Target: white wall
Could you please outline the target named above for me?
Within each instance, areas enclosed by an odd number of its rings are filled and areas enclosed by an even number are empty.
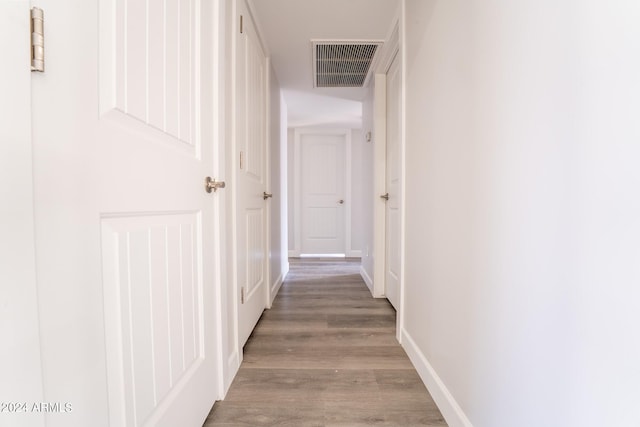
[[[351,138],[351,200],[345,201],[350,203],[351,213],[351,241],[349,246],[352,251],[351,256],[360,257],[365,232],[363,228],[364,210],[364,199],[368,194],[366,196],[363,186],[363,170],[365,166],[363,163],[364,139],[362,129],[352,129]]]
[[[640,3],[632,1],[517,2],[500,0],[486,2],[406,0],[406,248],[403,342],[451,425],[465,425],[465,415],[474,427],[543,426],[640,426],[640,337],[640,166]]]
[[[376,141],[374,130],[374,119],[373,104],[374,100],[373,81],[368,88],[366,95],[363,101],[362,120],[362,132],[365,136],[369,132],[371,132],[371,141],[363,143],[361,158],[362,169],[360,175],[362,183],[361,191],[363,211],[359,218],[362,229],[362,235],[361,246],[362,252],[361,263],[361,273],[367,284],[373,293],[374,263],[374,180],[374,148]]]
[[[295,176],[294,163],[295,143],[294,139],[295,135],[295,129],[290,127],[287,131],[287,195],[288,193],[287,202],[288,219],[287,223],[288,239],[288,247],[290,254],[295,248],[294,221],[294,207],[295,203],[294,198],[294,182]]]
[[[283,94],[281,90],[280,95],[280,121],[280,172],[280,190],[282,194],[280,201],[281,223],[280,238],[282,243],[281,252],[282,253],[281,266],[283,279],[289,271],[288,250],[289,246],[288,241],[289,214],[288,209],[289,187],[288,158],[288,108]]]

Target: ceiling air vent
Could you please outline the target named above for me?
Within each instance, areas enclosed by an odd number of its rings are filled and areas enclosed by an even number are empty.
[[[353,41],[317,40],[312,42],[313,50],[314,87],[363,87],[366,82],[377,52],[382,44],[382,41]]]

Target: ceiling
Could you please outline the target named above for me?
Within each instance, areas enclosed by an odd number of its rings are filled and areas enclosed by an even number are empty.
[[[349,127],[360,127],[362,113],[361,102],[365,93],[365,88],[313,88],[312,56],[311,39],[384,40],[391,30],[399,5],[399,0],[249,0],[249,4],[271,60],[284,95],[288,110],[289,127],[335,125]]]

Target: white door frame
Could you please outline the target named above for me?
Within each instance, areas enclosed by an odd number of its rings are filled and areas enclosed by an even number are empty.
[[[373,297],[384,297],[385,293],[386,239],[386,203],[379,197],[386,192],[386,75],[395,57],[400,60],[400,114],[400,174],[401,178],[400,191],[401,196],[400,239],[400,263],[399,304],[397,308],[396,337],[401,342],[401,332],[404,326],[404,278],[405,270],[404,266],[405,252],[405,207],[406,203],[405,190],[405,115],[403,107],[405,103],[405,56],[401,30],[403,13],[399,16],[385,44],[385,50],[377,68],[374,83],[374,133],[375,137],[374,158],[374,262]]]
[[[346,257],[356,257],[360,255],[360,251],[353,250],[351,244],[351,205],[353,201],[351,188],[352,186],[352,156],[351,129],[318,129],[296,128],[294,131],[294,199],[294,248],[288,252],[290,257],[300,257],[301,253],[301,217],[302,213],[301,158],[301,144],[302,136],[307,135],[336,135],[345,137],[345,200],[346,200],[344,212],[345,217],[344,221],[345,227],[345,243],[344,252]]]
[[[2,202],[0,213],[0,301],[11,301],[0,308],[0,332],[4,342],[0,357],[0,402],[43,402],[43,392],[35,258],[33,177],[31,125],[31,92],[29,0],[5,1],[0,3],[0,50],[3,54],[3,65],[0,71],[0,92],[4,95],[0,100],[0,198]],[[25,411],[8,413],[5,409],[0,415],[0,422],[18,426],[44,426],[44,414]]]

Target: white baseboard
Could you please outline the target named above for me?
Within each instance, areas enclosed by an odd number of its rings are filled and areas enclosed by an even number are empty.
[[[228,357],[227,362],[227,367],[226,371],[223,375],[223,394],[220,398],[224,399],[240,367],[241,361],[239,352],[236,350]]]
[[[347,250],[346,257],[349,258],[361,258],[362,256],[362,251],[360,250],[349,250],[348,252]]]
[[[270,291],[270,295],[269,308],[271,307],[276,296],[283,282],[283,274],[280,274],[273,284],[271,286]]]
[[[409,357],[418,373],[450,427],[473,427],[470,421],[426,358],[409,334],[403,329],[401,332],[402,337],[401,341],[402,345]]]
[[[295,250],[289,250],[288,252],[288,256],[291,258],[299,258],[300,256],[300,255],[299,251]]]
[[[360,267],[360,274],[364,281],[367,286],[372,294],[373,296],[373,281],[366,271],[362,265]]]

